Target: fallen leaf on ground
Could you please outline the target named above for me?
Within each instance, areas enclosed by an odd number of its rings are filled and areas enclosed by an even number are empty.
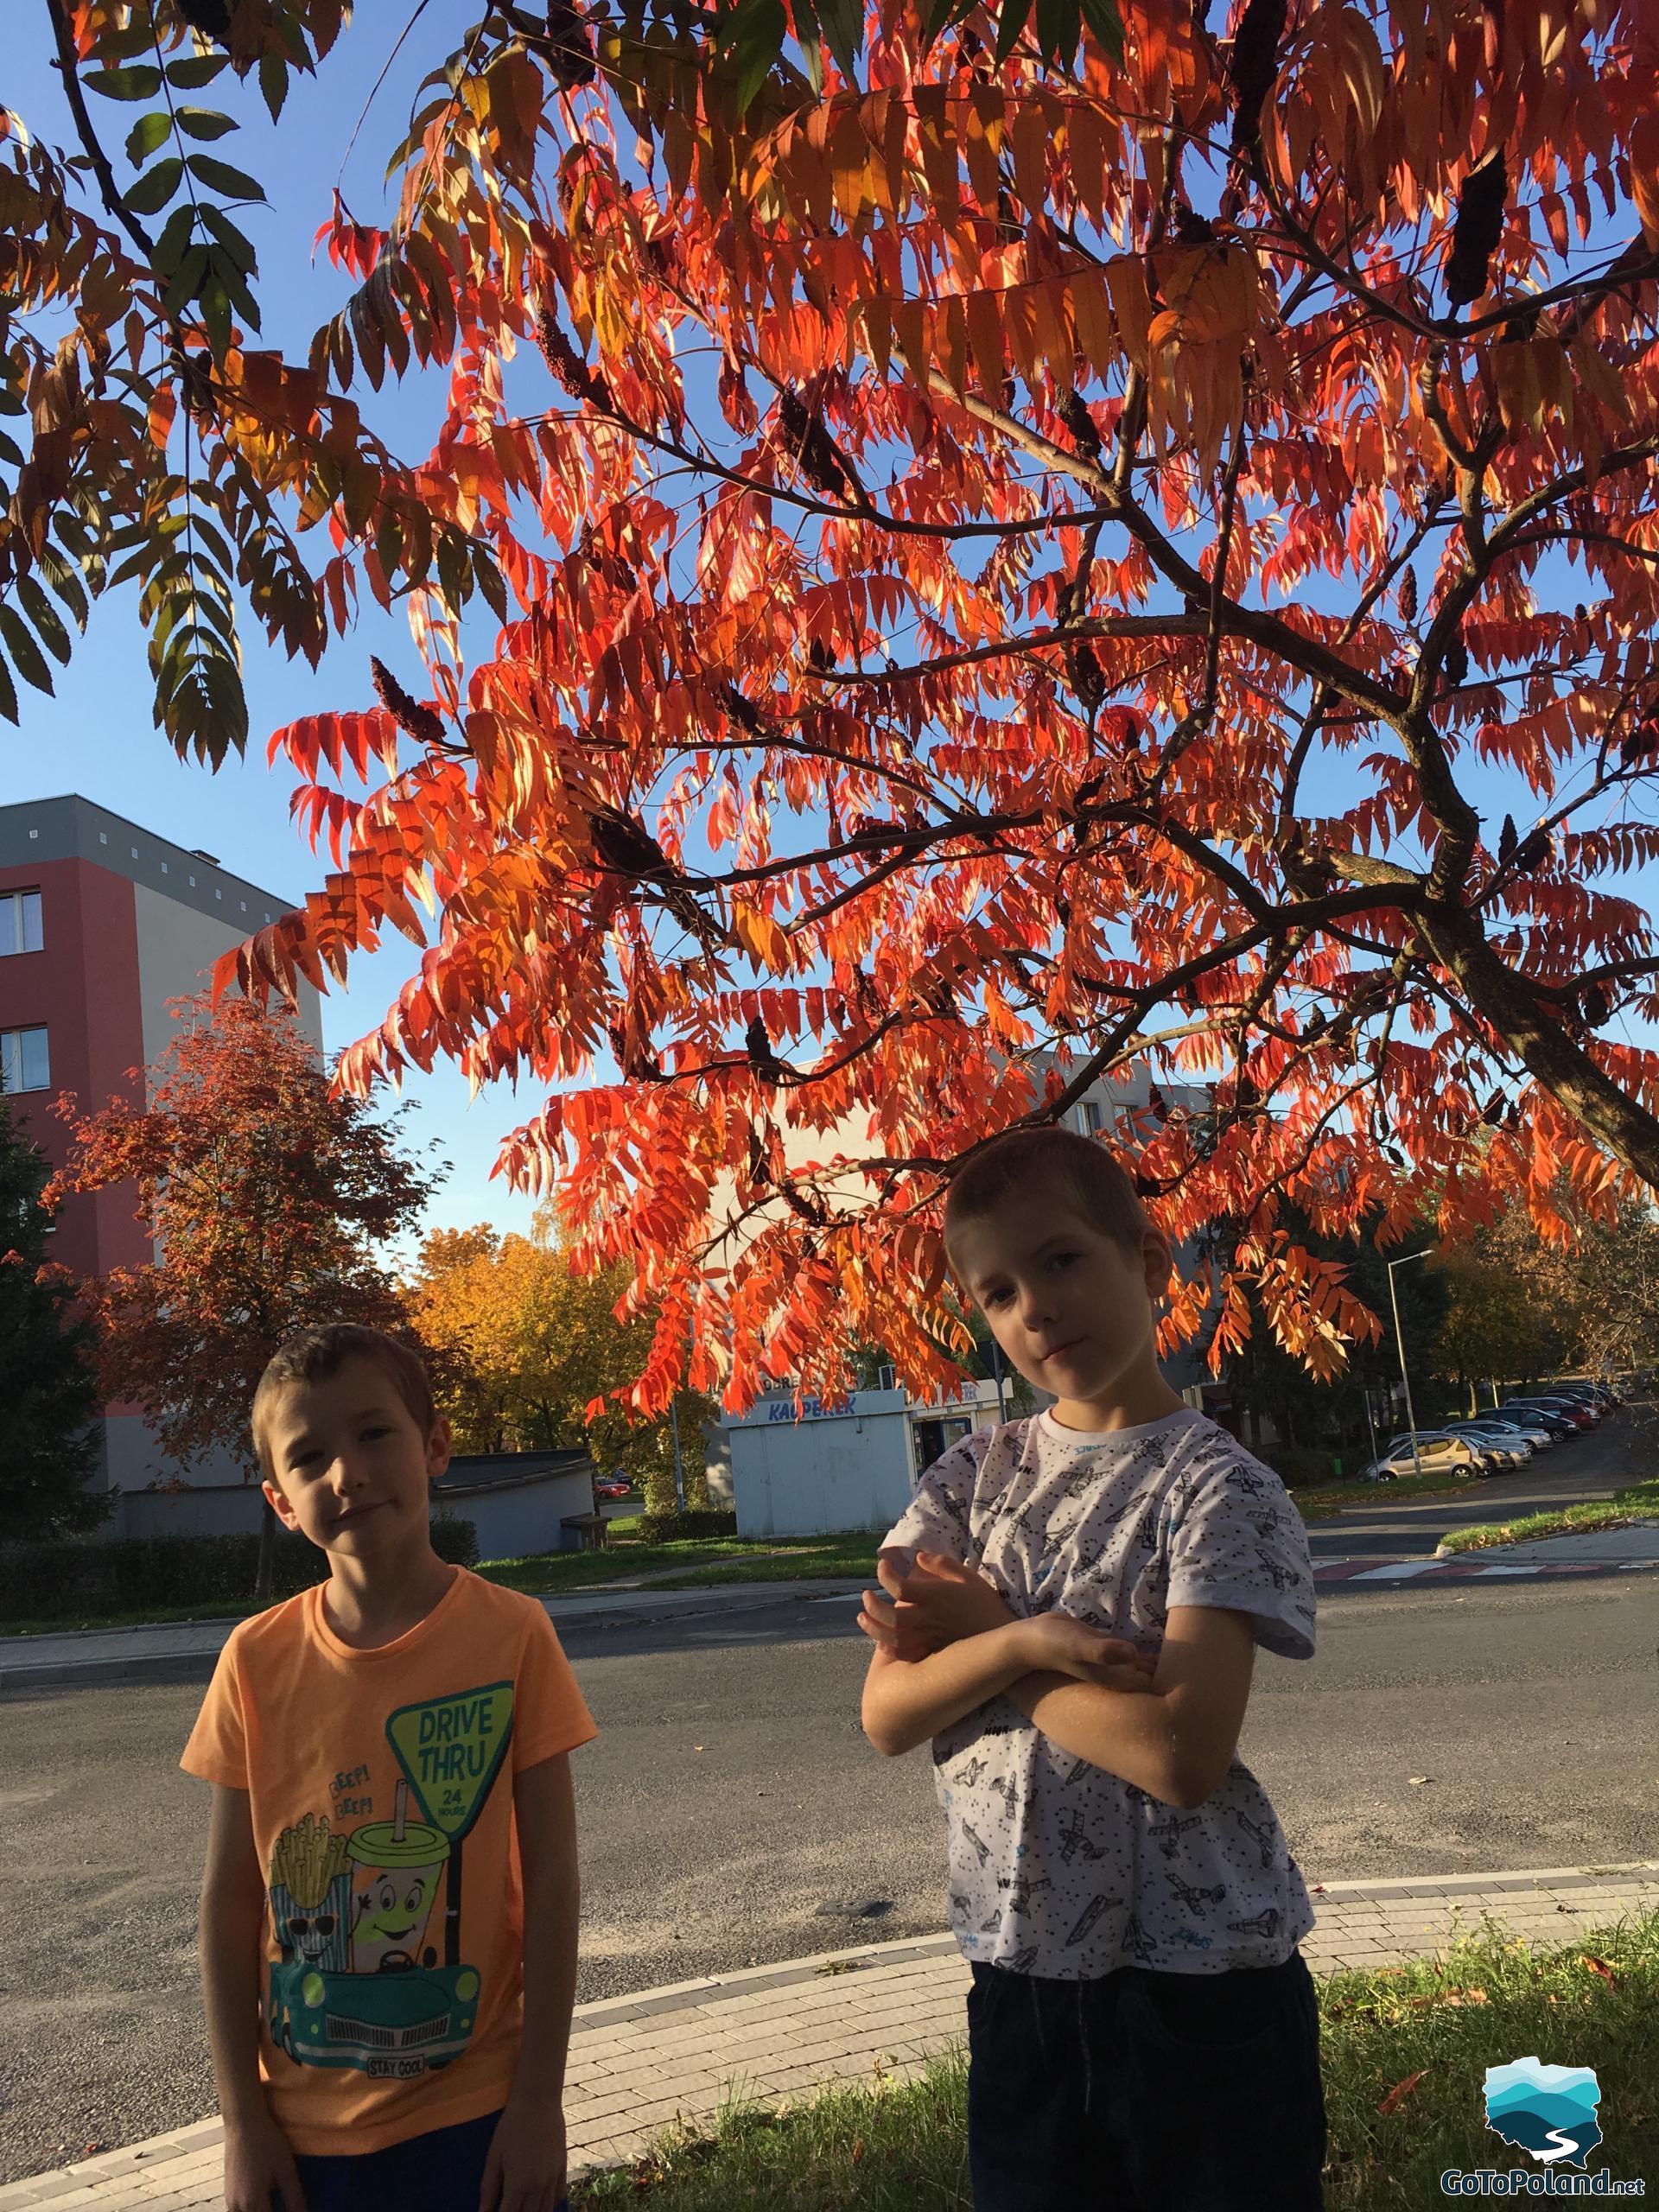
[[[1435,1778],[1431,1776],[1423,1775],[1408,1777],[1408,1781],[1411,1786],[1421,1786],[1433,1783]]]
[[[1604,1959],[1590,1955],[1584,1955],[1580,1961],[1587,1969],[1605,1980],[1610,1987],[1618,1988],[1621,1983],[1621,1977]]]
[[[1411,2075],[1395,2085],[1376,2107],[1378,2114],[1384,2117],[1392,2115],[1416,2088],[1429,2069],[1425,2069]]]

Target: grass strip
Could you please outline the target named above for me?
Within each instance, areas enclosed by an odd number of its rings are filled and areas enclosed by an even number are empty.
[[[1393,1478],[1385,1482],[1352,1482],[1293,1489],[1287,1493],[1306,1522],[1323,1520],[1355,1508],[1392,1504],[1404,1497],[1448,1497],[1465,1496],[1477,1489],[1480,1478],[1452,1478],[1439,1473]]]
[[[1502,1523],[1478,1524],[1450,1531],[1440,1539],[1439,1549],[1446,1554],[1500,1547],[1554,1535],[1606,1529],[1659,1518],[1659,1479],[1655,1478],[1616,1491],[1612,1497],[1535,1514]]]
[[[1437,1960],[1322,1978],[1319,1986],[1330,2145],[1325,2178],[1327,2212],[1433,2212],[1446,2203],[1439,2177],[1450,2169],[1543,2170],[1484,2126],[1484,2070],[1526,2056],[1596,2070],[1603,2141],[1587,2162],[1621,2179],[1659,2174],[1659,1914],[1646,1914],[1583,1935],[1561,1949],[1536,1953],[1491,1920]],[[965,2063],[957,2048],[915,2069],[886,2071],[779,2109],[734,2100],[707,2127],[683,2124],[663,2133],[637,2163],[576,2183],[574,2212],[971,2212],[965,2148]]]

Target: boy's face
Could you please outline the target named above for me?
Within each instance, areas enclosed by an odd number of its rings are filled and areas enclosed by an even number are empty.
[[[952,1233],[952,1261],[1011,1364],[1033,1385],[1053,1393],[1062,1406],[1109,1407],[1125,1394],[1125,1385],[1156,1373],[1154,1342],[1156,1303],[1166,1287],[1172,1262],[1163,1233],[1148,1226],[1135,1253],[1084,1218],[1065,1188],[1039,1184]]]
[[[278,1396],[266,1423],[266,1441],[276,1478],[263,1487],[281,1522],[330,1552],[364,1558],[399,1548],[429,1528],[430,1483],[449,1463],[449,1431],[442,1419],[424,1436],[391,1377],[371,1359],[347,1359],[332,1378],[290,1385]]]

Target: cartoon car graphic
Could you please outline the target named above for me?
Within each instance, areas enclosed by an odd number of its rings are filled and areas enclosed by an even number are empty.
[[[358,2069],[375,2078],[406,2078],[442,2069],[466,2047],[474,2024],[481,1982],[473,1966],[410,1967],[366,1974],[327,1972],[300,1959],[272,1964],[266,2016],[272,2041],[296,2062],[308,2065]]]

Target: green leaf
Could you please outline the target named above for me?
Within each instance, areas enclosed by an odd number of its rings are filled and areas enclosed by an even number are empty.
[[[165,111],[154,111],[140,118],[129,134],[125,144],[128,159],[134,167],[142,167],[153,153],[171,137],[171,121]]]
[[[43,548],[39,557],[41,571],[57,595],[68,608],[79,629],[84,633],[89,616],[89,605],[86,592],[73,568],[54,548],[48,544]]]
[[[1114,0],[1081,0],[1081,15],[1103,50],[1115,65],[1122,67],[1125,48],[1123,25]]]
[[[815,98],[822,99],[824,81],[823,61],[823,34],[813,0],[793,0],[792,14],[809,82]]]
[[[156,274],[165,277],[175,270],[190,245],[194,226],[194,210],[188,202],[175,209],[157,238],[152,260]]]
[[[206,245],[199,243],[190,246],[181,257],[164,291],[162,302],[164,313],[176,316],[194,299],[210,265],[212,250]]]
[[[261,327],[258,307],[240,270],[228,255],[220,249],[213,248],[209,257],[215,277],[230,298],[233,309],[254,333],[257,333]]]
[[[88,72],[82,79],[83,85],[106,98],[124,102],[151,99],[160,92],[162,74],[158,67],[146,64],[137,64],[121,67]]]
[[[862,42],[864,19],[863,0],[822,0],[821,18],[825,40],[840,71],[849,85],[855,81],[855,67]]]
[[[14,608],[0,602],[0,637],[10,654],[13,664],[25,681],[48,696],[54,696],[49,668],[34,639]]]
[[[1069,73],[1072,70],[1081,33],[1080,0],[1036,0],[1036,23],[1039,48],[1045,60],[1052,62]]]
[[[234,198],[254,201],[263,201],[266,196],[258,182],[245,173],[210,156],[193,153],[188,158],[188,166],[193,175],[210,189],[224,193]]]
[[[9,671],[3,659],[0,658],[0,715],[16,727],[20,721],[16,692]]]
[[[1006,62],[1013,54],[1031,13],[1032,0],[1002,0],[995,55],[999,62]]]
[[[741,0],[726,21],[721,44],[735,63],[736,98],[740,111],[747,111],[781,52],[788,25],[781,0]]]
[[[176,110],[176,120],[181,129],[188,136],[198,140],[215,140],[236,130],[238,126],[231,117],[221,112],[188,105]]]
[[[60,664],[67,665],[71,652],[71,641],[63,623],[36,576],[26,574],[18,577],[16,587],[16,594],[43,644]]]
[[[214,359],[221,361],[231,343],[232,305],[228,295],[215,272],[210,272],[204,281],[197,296],[197,303]]]
[[[505,576],[486,547],[480,545],[474,550],[474,571],[480,589],[499,621],[505,623],[507,619],[507,590]]]
[[[273,122],[278,121],[286,97],[289,81],[289,70],[279,56],[268,52],[261,57],[258,66],[258,79],[261,92]]]
[[[229,56],[222,52],[206,55],[190,55],[169,63],[164,71],[168,83],[175,87],[189,90],[200,89],[212,81],[228,64]]]
[[[203,206],[200,212],[207,226],[223,249],[226,257],[244,276],[257,274],[257,264],[254,247],[245,236],[219,207],[210,203]]]
[[[155,214],[174,196],[182,179],[184,164],[176,155],[159,162],[139,180],[126,194],[124,204],[130,212],[140,214]]]

